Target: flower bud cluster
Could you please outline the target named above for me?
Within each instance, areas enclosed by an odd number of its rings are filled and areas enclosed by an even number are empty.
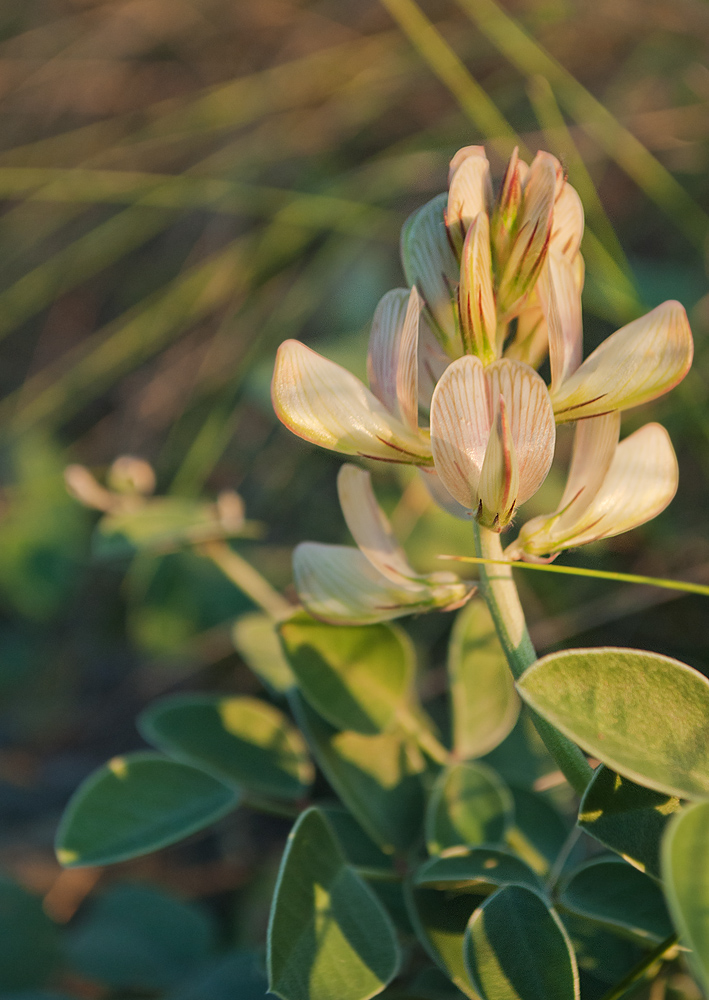
[[[678,302],[666,302],[617,331],[582,362],[581,296],[585,269],[580,249],[584,226],[583,205],[556,158],[540,151],[529,166],[514,151],[495,197],[485,149],[469,145],[451,160],[448,192],[433,199],[412,215],[401,232],[402,263],[408,287],[387,292],[374,314],[368,353],[368,388],[353,375],[293,339],[280,345],[273,378],[272,397],[277,415],[296,435],[346,455],[417,466],[436,501],[452,512],[477,519],[482,527],[499,533],[509,527],[519,507],[540,488],[553,461],[557,423],[576,421],[576,435],[568,482],[557,511],[524,524],[507,552],[511,559],[553,559],[561,550],[625,531],[657,515],[669,502],[677,489],[677,464],[668,435],[658,424],[648,424],[619,444],[620,412],[661,396],[679,382],[691,366],[693,343],[685,311]],[[452,607],[469,592],[451,573],[417,577],[396,545],[368,484],[350,467],[341,474],[340,499],[358,550],[304,544],[295,551],[295,575],[301,598],[311,612],[329,620],[379,620],[427,607]],[[548,386],[537,370],[548,355],[551,378]]]

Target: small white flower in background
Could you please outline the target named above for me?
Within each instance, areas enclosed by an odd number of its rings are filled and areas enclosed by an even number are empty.
[[[392,619],[415,612],[458,607],[471,596],[474,588],[451,572],[420,574],[413,569],[394,537],[388,520],[379,506],[372,490],[369,473],[345,463],[338,474],[338,494],[345,519],[358,548],[307,542],[296,546],[293,559],[295,585],[304,608],[314,617],[335,624],[368,624]]]
[[[571,463],[564,493],[555,514],[536,517],[524,524],[517,539],[506,551],[507,558],[533,560],[542,557],[554,557],[563,550],[626,532],[657,516],[674,497],[678,484],[678,469],[676,457],[666,429],[655,423],[647,424],[619,443],[620,418],[618,412],[582,420],[577,424]]]

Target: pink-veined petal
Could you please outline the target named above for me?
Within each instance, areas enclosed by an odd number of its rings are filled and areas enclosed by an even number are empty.
[[[443,374],[433,394],[431,406],[431,445],[436,470],[444,486],[453,497],[466,508],[477,511],[479,480],[490,431],[491,421],[482,362],[476,357],[466,356],[451,363]]]
[[[644,426],[619,444],[601,487],[590,505],[575,520],[564,523],[559,517],[536,518],[524,525],[517,542],[513,543],[514,555],[553,555],[563,550],[626,532],[654,518],[666,507],[675,495],[678,483],[678,465],[669,436],[662,426],[654,423]]]
[[[469,227],[480,213],[487,213],[492,199],[492,194],[489,163],[482,146],[479,153],[472,153],[465,157],[455,171],[450,182],[446,214],[446,222],[454,244],[459,251]]]
[[[447,184],[450,185],[455,174],[464,161],[470,157],[482,158],[486,158],[485,147],[480,145],[469,145],[459,149],[450,161],[449,166]]]
[[[275,412],[281,421],[298,436],[326,448],[346,454],[380,459],[385,461],[424,465],[431,464],[430,448],[423,433],[414,433],[386,410],[382,404],[354,375],[297,341],[289,340],[280,345],[277,355],[272,384],[272,398]]]
[[[438,381],[450,362],[450,357],[444,353],[438,341],[432,332],[425,316],[421,315],[419,326],[418,367],[419,407],[428,412],[430,408],[432,394]]]
[[[419,319],[423,304],[415,286],[410,293],[401,333],[396,374],[396,393],[399,416],[407,427],[414,432],[418,433],[418,371]]]
[[[515,337],[505,348],[504,356],[512,360],[519,361],[537,369],[548,355],[549,337],[546,320],[535,288],[533,292],[529,295],[517,318],[517,327]]]
[[[497,531],[504,529],[511,521],[515,509],[519,486],[519,471],[516,453],[508,418],[504,396],[500,394],[497,400],[497,411],[493,420],[480,477],[480,505],[479,520],[482,525]]]
[[[500,395],[504,396],[511,435],[515,448],[519,473],[518,504],[522,504],[536,492],[547,476],[554,454],[556,431],[550,396],[543,380],[530,366],[508,359],[501,359],[485,368],[489,400],[494,413],[498,405],[497,400]]]
[[[557,173],[558,161],[549,154],[538,153],[530,168],[525,187],[518,228],[514,237],[508,259],[503,271],[498,290],[498,312],[504,317],[511,318],[519,308],[528,292],[533,288],[545,259],[550,237],[553,219],[553,208],[557,184]]]
[[[657,398],[678,384],[690,368],[693,355],[693,341],[685,310],[679,302],[669,301],[622,328],[605,340],[553,394],[554,411],[558,422],[578,419],[633,407]]]
[[[584,212],[581,200],[575,189],[566,180],[556,198],[554,206],[552,227],[550,239],[550,250],[562,255],[570,261],[574,259],[579,249],[584,230]]]
[[[378,304],[373,317],[368,347],[367,370],[370,389],[392,414],[398,414],[396,384],[401,335],[409,299],[409,289],[393,289],[385,294]]]
[[[550,251],[537,284],[537,289],[548,329],[551,376],[551,391],[553,392],[578,369],[582,358],[582,321],[581,298],[577,285],[574,266],[567,258]]]
[[[470,226],[463,246],[458,297],[463,342],[466,352],[478,356],[486,363],[495,359],[496,330],[497,326],[495,299],[493,286],[489,220],[486,213],[480,212]]]
[[[373,566],[384,576],[396,585],[408,586],[417,575],[406,559],[405,554],[395,539],[389,522],[378,504],[371,485],[371,477],[368,472],[350,464],[344,464],[339,471],[337,479],[338,496],[345,520],[357,546]]]
[[[562,527],[578,519],[594,500],[602,485],[617,449],[620,430],[620,415],[617,411],[612,413],[579,421],[576,425],[570,466],[565,489],[557,509],[560,515],[559,522]]]
[[[456,582],[440,582],[430,585],[396,586],[380,574],[359,550],[345,546],[337,546],[306,542],[296,546],[293,557],[293,569],[296,588],[306,610],[316,618],[335,624],[367,624],[392,619],[417,612],[457,605],[471,595],[472,587],[447,573],[447,578]]]
[[[440,194],[410,216],[403,227],[401,237],[401,254],[404,273],[410,287],[416,286],[425,303],[433,331],[446,353],[453,358],[459,356],[462,352],[455,307],[459,277],[459,265],[450,243],[444,216],[447,194]]]
[[[498,269],[503,265],[509,254],[512,233],[522,201],[523,191],[523,182],[528,169],[526,164],[519,160],[518,147],[515,147],[508,163],[494,208],[491,224],[491,242],[494,258]]]

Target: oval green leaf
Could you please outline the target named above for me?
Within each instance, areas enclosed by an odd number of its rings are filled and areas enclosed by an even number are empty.
[[[278,635],[272,617],[257,611],[241,615],[234,625],[232,632],[232,637],[235,648],[250,668],[264,683],[267,687],[278,693],[284,694],[296,685],[295,678],[284,656]]]
[[[539,874],[545,874],[551,868],[567,840],[569,829],[563,818],[552,804],[540,793],[521,788],[510,786],[514,803],[515,821],[513,826],[507,833],[507,843]]]
[[[279,872],[268,931],[268,962],[270,990],[285,1000],[366,1000],[380,993],[396,974],[399,964],[399,955],[395,932],[388,916],[373,892],[348,864],[329,824],[318,809],[310,809],[301,816],[290,835]]]
[[[146,854],[176,842],[209,825],[235,808],[240,800],[239,793],[201,770],[152,753],[138,752],[113,759],[88,777],[72,797],[62,818],[57,835],[56,849],[58,860],[66,867],[105,865]]]
[[[515,883],[526,885],[539,891],[542,886],[537,876],[525,863],[510,852],[491,848],[477,848],[466,854],[444,857],[435,857],[430,859],[417,869],[414,876],[414,884],[442,890],[454,890],[485,894],[504,885]]]
[[[584,830],[607,847],[615,851],[636,867],[656,877],[660,878],[660,845],[664,831],[672,815],[680,809],[680,798],[645,788],[601,765],[596,771],[581,801],[578,823]]]
[[[480,1000],[471,983],[465,964],[463,950],[465,933],[468,921],[480,898],[469,894],[451,895],[434,889],[416,888],[409,881],[405,885],[405,897],[411,923],[421,944],[432,959],[459,989],[472,1000]]]
[[[559,918],[539,894],[525,887],[513,885],[501,888],[487,899],[471,916],[465,938],[465,959],[471,981],[483,1000],[579,1000],[578,970],[568,936]]]
[[[621,774],[656,791],[691,799],[709,797],[709,681],[696,670],[672,658],[649,652],[606,647],[563,651],[542,658],[524,673],[518,684],[521,697],[538,713],[584,749]]]
[[[580,866],[566,878],[559,890],[558,903],[565,909],[578,915],[627,932],[634,937],[650,942],[659,943],[672,934],[672,925],[660,887],[653,880],[619,858],[592,859]]]
[[[479,757],[491,751],[505,739],[514,727],[520,710],[520,701],[514,686],[514,681],[498,639],[493,621],[485,603],[475,599],[458,613],[451,636],[448,654],[448,668],[451,697],[454,751],[463,760]]]
[[[291,694],[291,702],[295,715],[324,774],[342,801],[367,833],[385,853],[404,852],[419,839],[424,802],[421,776],[427,767],[416,744],[395,733],[383,733],[373,737],[350,731],[340,732],[319,716],[297,691]]]
[[[483,844],[501,843],[514,820],[514,804],[510,791],[493,770],[480,763],[459,763],[442,770],[434,784],[426,813],[425,825],[427,846],[430,854],[437,855],[457,849],[468,849]]]
[[[280,625],[280,633],[286,657],[297,680],[301,693],[320,716],[337,728],[373,735],[389,727],[408,703],[414,671],[414,655],[412,645],[401,628],[387,624],[360,626],[335,626],[316,621],[302,612]]]
[[[682,811],[671,820],[662,843],[661,864],[667,902],[676,928],[684,945],[691,949],[688,957],[693,970],[705,990],[709,992],[709,803],[699,803]]]
[[[314,779],[314,770],[302,735],[277,708],[261,700],[248,697],[223,697],[207,695],[176,695],[158,702],[142,713],[138,720],[138,728],[146,740],[176,759],[200,767],[227,784],[236,783],[263,795],[291,799],[301,798]]]

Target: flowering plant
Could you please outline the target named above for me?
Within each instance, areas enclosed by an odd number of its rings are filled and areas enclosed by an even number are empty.
[[[614,333],[583,361],[581,313],[583,208],[555,158],[541,151],[528,167],[514,152],[495,198],[485,150],[471,145],[452,158],[448,189],[405,223],[400,244],[407,286],[385,294],[374,315],[368,353],[369,386],[295,340],[278,351],[271,392],[277,415],[297,436],[353,458],[416,466],[435,503],[470,523],[480,569],[479,586],[449,570],[421,573],[411,564],[376,500],[368,471],[348,461],[337,474],[340,505],[356,547],[302,542],[294,552],[294,579],[302,607],[293,608],[226,545],[225,536],[249,533],[240,502],[230,494],[213,507],[197,506],[172,534],[214,561],[265,610],[236,624],[236,646],[270,692],[271,699],[176,695],[149,708],[138,721],[142,734],[159,751],[116,758],[79,788],[59,829],[58,856],[68,866],[111,863],[171,843],[233,810],[242,796],[255,807],[296,816],[276,882],[268,935],[270,989],[284,1000],[451,1000],[464,994],[474,1000],[618,1000],[637,987],[690,1000],[684,961],[705,990],[709,979],[709,680],[689,666],[652,652],[612,648],[563,650],[537,660],[513,577],[514,565],[553,561],[564,550],[630,530],[661,513],[678,489],[677,463],[667,431],[651,422],[620,441],[620,413],[665,394],[685,376],[692,361],[692,336],[682,305],[668,301]],[[124,531],[144,546],[166,545],[165,510],[144,467],[123,460],[111,474],[130,473],[128,486],[106,490],[76,467],[67,478],[74,495],[104,511],[103,532]],[[419,701],[414,644],[393,618],[433,611],[457,611],[447,652],[448,724],[444,735]],[[557,424],[576,422],[567,483],[554,511],[524,519],[524,506],[545,481],[554,456]],[[318,784],[311,754],[329,786]],[[538,372],[548,357],[549,385]],[[136,517],[152,526],[138,533]]]

